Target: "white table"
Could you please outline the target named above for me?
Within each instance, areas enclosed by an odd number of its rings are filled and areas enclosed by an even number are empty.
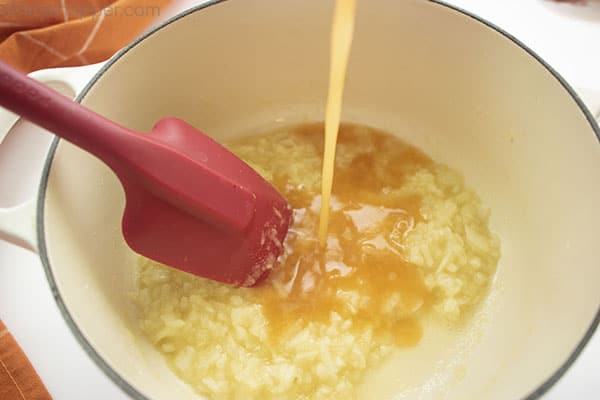
[[[84,352],[74,338],[60,315],[50,291],[40,262],[36,255],[4,243],[0,243],[0,315],[29,357],[51,393],[56,400],[127,400],[127,396],[104,375]],[[567,5],[550,5],[544,0],[448,0],[451,3],[472,11],[504,28],[530,46],[559,71],[570,82],[587,95],[600,93],[600,6],[595,0],[583,15],[578,9]],[[574,366],[546,397],[547,400],[562,400],[567,399],[590,400],[600,398],[600,336],[596,335]],[[5,173],[0,162],[0,205],[4,206],[25,198],[35,190],[34,173],[40,166],[42,154],[31,154],[18,162],[19,166],[15,167],[17,155],[9,153],[6,148],[0,151],[0,159],[4,163],[11,162],[11,175]],[[195,0],[178,0],[172,8],[161,12],[164,18],[201,1]]]

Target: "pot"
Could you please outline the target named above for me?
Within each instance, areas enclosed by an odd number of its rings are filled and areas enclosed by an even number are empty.
[[[450,342],[439,342],[434,332],[370,382],[367,398],[456,399],[539,399],[574,362],[600,321],[600,249],[595,240],[600,236],[600,151],[598,126],[587,108],[563,79],[528,48],[502,30],[466,12],[437,1],[413,0],[371,0],[359,3],[355,40],[348,71],[343,120],[386,130],[419,147],[436,160],[458,168],[492,211],[491,227],[501,238],[502,258],[489,297],[466,329]],[[328,40],[332,1],[229,0],[207,2],[170,20],[145,35],[106,62],[78,95],[77,102],[135,130],[149,130],[152,122],[166,116],[178,117],[221,140],[299,122],[323,120],[328,74]],[[163,359],[138,330],[132,295],[135,285],[136,256],[125,244],[119,228],[125,196],[114,174],[98,160],[57,138],[49,150],[36,201],[0,211],[0,228],[4,237],[38,251],[62,315],[85,350],[110,378],[134,399],[200,399],[170,371]],[[77,72],[63,71],[53,80],[63,80],[76,91],[94,67]]]

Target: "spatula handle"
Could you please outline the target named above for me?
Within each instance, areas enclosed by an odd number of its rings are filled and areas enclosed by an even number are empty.
[[[109,164],[120,144],[133,133],[129,130],[74,102],[70,99],[29,77],[0,60],[0,106],[5,108],[46,129],[97,156]]]

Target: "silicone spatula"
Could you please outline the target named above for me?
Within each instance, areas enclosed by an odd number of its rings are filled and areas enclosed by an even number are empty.
[[[174,118],[160,119],[150,133],[140,133],[117,124],[58,93],[0,61],[0,105],[96,156],[111,168],[122,183],[127,198],[122,223],[123,235],[128,245],[136,252],[153,260],[196,275],[237,286],[253,286],[268,274],[282,250],[282,244],[290,224],[291,210],[286,200],[267,182],[250,167],[217,142],[180,119]]]

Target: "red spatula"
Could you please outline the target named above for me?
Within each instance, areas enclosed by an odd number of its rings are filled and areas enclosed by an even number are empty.
[[[124,188],[126,203],[122,224],[123,234],[128,245],[135,251],[149,258],[184,271],[217,281],[240,286],[253,286],[268,274],[282,250],[282,246],[291,218],[291,210],[285,199],[267,182],[246,164],[218,143],[180,119],[172,118],[161,119],[149,133],[140,133],[119,125],[99,115],[17,71],[0,61],[0,105],[98,157],[115,172]]]

